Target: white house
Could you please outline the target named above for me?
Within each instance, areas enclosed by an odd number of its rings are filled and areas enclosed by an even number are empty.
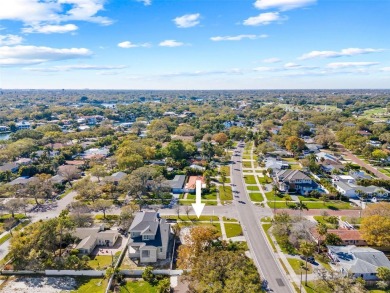
[[[378,197],[385,197],[389,196],[390,192],[383,188],[371,185],[372,186],[361,186],[356,183],[356,179],[349,175],[332,175],[332,181],[333,185],[337,190],[339,192],[343,195],[349,197],[358,197],[360,192],[365,193],[369,198]]]
[[[29,122],[25,121],[21,121],[21,122],[16,123],[16,126],[18,130],[29,129],[30,129],[31,125]]]
[[[110,247],[114,246],[119,236],[118,232],[114,230],[106,230],[105,232],[103,226],[99,227],[87,228],[76,228],[75,232],[73,233],[73,237],[77,238],[81,240],[76,247],[79,251],[80,254],[90,254],[94,250],[96,246],[100,245],[101,246],[106,246]]]
[[[378,280],[377,273],[377,269],[380,267],[385,267],[390,269],[390,262],[384,253],[375,249],[367,247],[357,247],[353,245],[349,245],[347,246],[327,246],[329,256],[343,275],[347,276],[351,276],[355,278],[361,278],[365,280],[369,280],[373,281]]]

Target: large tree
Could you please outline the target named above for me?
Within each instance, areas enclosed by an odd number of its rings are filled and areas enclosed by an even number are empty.
[[[304,256],[305,260],[305,269],[306,273],[305,280],[305,285],[307,285],[307,281],[308,263],[308,258],[312,256],[314,256],[313,255],[315,251],[315,243],[308,241],[303,241],[300,243],[300,247],[299,249],[300,253]]]
[[[95,211],[104,213],[103,214],[103,219],[106,219],[106,213],[114,207],[110,201],[102,200],[98,200],[93,203],[92,208]]]
[[[78,197],[84,200],[90,200],[94,203],[101,195],[101,190],[99,185],[95,182],[91,181],[90,175],[80,180],[74,185],[74,189],[78,192]]]
[[[204,252],[200,254],[189,273],[188,278],[190,282],[189,288],[191,292],[230,293],[256,293],[262,291],[260,278],[257,269],[251,260],[246,257],[243,253],[239,253],[235,251],[221,250],[212,249],[210,252]]]
[[[369,245],[379,246],[379,247],[383,246],[385,247],[390,246],[390,217],[386,216],[376,215],[371,215],[373,216],[364,217],[361,223],[361,230],[363,237]]]
[[[305,148],[305,144],[303,140],[295,136],[291,136],[289,137],[288,137],[285,143],[285,146],[287,150],[292,152],[295,154],[299,153],[301,151]]]
[[[186,245],[179,246],[178,257],[178,262],[177,260],[178,267],[185,268],[191,268],[199,255],[202,252],[209,249],[212,245],[214,241],[218,239],[219,234],[215,227],[211,226],[196,226],[192,228],[190,233],[185,236],[185,241]]]

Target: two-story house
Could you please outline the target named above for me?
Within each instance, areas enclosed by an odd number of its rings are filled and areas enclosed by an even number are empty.
[[[164,260],[168,258],[172,236],[170,224],[166,223],[166,220],[159,217],[157,212],[151,211],[137,213],[129,230],[130,238],[128,246],[129,257],[139,259],[140,263],[153,263],[159,260]]]
[[[302,194],[306,194],[313,190],[317,189],[318,185],[308,176],[304,173],[298,170],[286,169],[288,170],[282,170],[276,173],[276,179],[278,187],[281,192],[296,192]]]

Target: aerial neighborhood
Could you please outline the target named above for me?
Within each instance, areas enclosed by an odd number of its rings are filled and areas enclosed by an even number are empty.
[[[390,93],[342,91],[338,94],[325,90],[319,95],[309,91],[240,91],[236,92],[194,91],[134,91],[62,90],[22,91],[2,90],[0,105],[0,199],[1,203],[0,238],[1,278],[0,291],[11,292],[31,286],[31,279],[40,280],[48,292],[56,292],[49,284],[71,280],[69,287],[60,288],[73,292],[226,292],[231,284],[255,292],[384,292],[390,288],[390,109]],[[195,211],[198,204],[204,204],[199,214]],[[211,291],[212,286],[222,291]]]

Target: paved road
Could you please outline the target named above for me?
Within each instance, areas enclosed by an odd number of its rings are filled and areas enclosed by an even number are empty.
[[[335,144],[344,157],[345,159],[349,159],[350,160],[354,163],[359,165],[360,166],[365,168],[370,171],[376,176],[381,179],[388,180],[390,180],[390,177],[380,172],[373,166],[367,163],[356,156],[350,151],[345,148],[343,144],[342,144],[338,142]]]
[[[268,288],[277,293],[288,293],[295,292],[292,287],[291,283],[287,279],[278,262],[270,248],[267,242],[268,241],[263,231],[260,227],[260,220],[258,215],[255,211],[255,208],[251,202],[248,195],[243,181],[242,166],[242,148],[238,148],[239,156],[233,156],[233,161],[234,163],[231,169],[231,175],[235,199],[234,203],[237,209],[243,230],[253,258],[256,265],[257,266],[262,277],[268,284]],[[270,212],[270,208],[263,208],[264,210],[268,210],[268,214]]]
[[[365,168],[370,171],[377,177],[381,179],[388,180],[390,180],[390,177],[378,171],[376,168],[360,159],[353,154],[347,151],[344,151],[343,154],[344,157],[359,165],[360,166]]]

